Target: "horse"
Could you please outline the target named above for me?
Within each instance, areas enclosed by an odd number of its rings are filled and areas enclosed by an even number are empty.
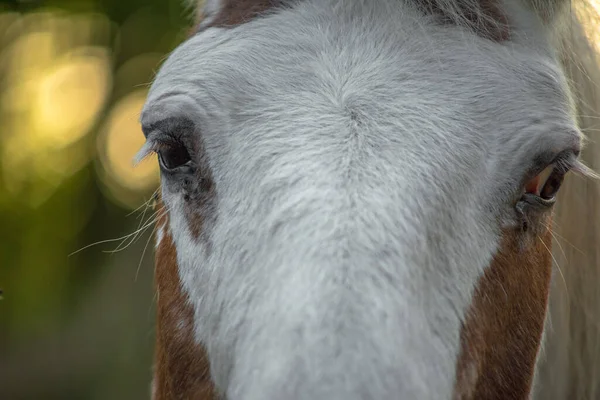
[[[598,399],[600,355],[596,279],[599,275],[598,187],[591,178],[600,144],[584,139],[600,114],[599,69],[582,20],[594,17],[591,8],[558,0],[209,0],[193,3],[198,17],[192,34],[165,60],[152,84],[140,120],[146,141],[136,159],[156,153],[161,171],[161,199],[156,238],[155,269],[158,312],[152,399],[304,400],[413,399]]]

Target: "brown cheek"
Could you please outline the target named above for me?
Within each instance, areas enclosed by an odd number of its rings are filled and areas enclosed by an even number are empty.
[[[157,324],[155,358],[154,389],[153,400],[188,399],[209,400],[216,399],[213,385],[211,380],[207,355],[203,347],[194,342],[193,334],[193,312],[183,291],[179,277],[174,243],[167,229],[163,228],[164,234],[156,253],[155,277],[157,294]],[[158,226],[167,227],[167,217],[165,216],[158,221]]]
[[[551,227],[533,240],[527,248],[522,248],[517,234],[509,231],[504,234],[500,250],[489,267],[480,279],[474,293],[473,300],[461,333],[461,352],[457,365],[457,378],[454,399],[527,399],[530,393],[537,355],[540,345],[546,312],[551,274]]]

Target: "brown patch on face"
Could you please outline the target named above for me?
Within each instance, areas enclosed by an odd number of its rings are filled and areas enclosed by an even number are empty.
[[[501,8],[500,2],[496,0],[479,0],[477,11],[472,9],[473,2],[468,1],[464,2],[459,0],[457,4],[457,10],[461,20],[467,23],[480,36],[498,42],[508,41],[510,37],[510,31],[507,17]],[[194,33],[209,27],[232,27],[240,25],[257,17],[269,10],[281,6],[283,2],[282,0],[222,0],[222,6],[215,16],[208,16],[210,22],[202,26],[202,22],[207,16],[201,12],[197,13],[195,27],[201,26],[200,29],[195,28]],[[427,14],[435,16],[443,23],[459,23],[458,18],[454,15],[450,15],[439,7],[439,0],[415,0],[416,4]]]
[[[480,279],[474,294],[472,303],[461,333],[461,352],[457,365],[457,377],[454,396],[455,400],[478,399],[528,399],[532,384],[536,360],[541,341],[547,305],[551,275],[551,228],[548,228],[527,247],[523,249],[518,232],[505,232],[501,247],[490,266]]]
[[[282,0],[222,0],[220,9],[215,16],[210,16],[210,23],[203,25],[201,29],[212,27],[232,27],[240,25],[249,21],[259,16],[269,10],[282,5]],[[199,15],[197,21],[197,25],[202,22],[205,16]]]
[[[211,378],[208,358],[205,349],[194,341],[194,324],[193,311],[182,288],[179,276],[176,255],[176,249],[168,229],[167,217],[162,204],[159,205],[162,216],[157,223],[163,230],[163,237],[156,251],[155,275],[157,295],[157,323],[155,357],[154,388],[153,400],[193,399],[202,400],[212,400],[217,398]]]
[[[142,127],[146,132],[159,131],[168,133],[176,144],[167,144],[164,148],[183,146],[188,153],[189,159],[188,170],[183,174],[176,174],[175,179],[166,180],[163,184],[163,189],[179,194],[183,199],[184,216],[191,234],[196,239],[208,241],[206,236],[202,236],[208,230],[207,225],[214,221],[216,202],[216,190],[210,165],[205,149],[202,133],[195,123],[187,118],[168,117]]]
[[[507,16],[501,8],[501,3],[496,0],[481,0],[477,3],[478,9],[472,10],[472,2],[469,1],[465,2],[458,0],[457,5],[462,21],[458,21],[456,16],[448,14],[439,7],[439,0],[416,0],[416,2],[425,13],[436,17],[444,24],[459,24],[464,25],[465,21],[479,36],[498,42],[503,42],[510,39],[510,31]]]
[[[213,220],[215,213],[216,193],[211,172],[209,168],[200,166],[194,177],[196,183],[192,186],[191,190],[186,190],[184,196],[185,203],[184,208],[184,213],[190,232],[195,239],[203,239],[209,245],[208,238],[201,236],[206,230],[206,223]],[[206,165],[206,163],[201,164]]]

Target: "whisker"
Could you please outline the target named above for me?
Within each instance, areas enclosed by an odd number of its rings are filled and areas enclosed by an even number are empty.
[[[557,268],[561,277],[566,290],[565,289],[567,303],[570,303],[569,294],[567,283],[564,275],[560,266],[558,262],[552,253],[552,252],[544,242],[539,235],[537,237],[548,252],[553,261]]]
[[[158,211],[148,218],[145,224],[130,235],[134,235],[124,247],[122,242],[116,249],[112,250],[104,251],[106,253],[116,253],[124,250],[131,246],[140,236],[152,226],[156,224],[156,223],[164,214],[158,215]]]
[[[553,230],[549,230],[551,234],[559,248],[563,256],[566,260],[567,258],[566,254],[557,236],[551,231]]]
[[[151,208],[151,204],[155,199],[160,189],[160,187],[153,192],[153,193],[149,199],[142,204],[137,208],[126,215],[126,217],[128,217],[139,211],[141,208],[145,207],[145,209],[150,208]]]
[[[156,211],[144,222],[143,218],[141,219],[135,232],[133,232],[133,236],[127,244],[127,239],[123,240],[117,247],[117,248],[111,251],[106,251],[109,253],[115,253],[123,250],[127,248],[134,243],[137,239],[145,230],[148,226],[153,224],[157,219],[157,215],[158,211]],[[142,225],[146,225],[142,228],[141,227]],[[144,216],[146,212],[145,210]]]
[[[595,119],[600,119],[600,117],[598,116],[591,115],[585,114],[576,114],[576,117],[586,118]]]
[[[144,247],[136,272],[134,280],[134,282],[138,282],[137,281],[139,274],[140,269],[145,255],[146,251],[151,240],[154,236],[158,228],[158,224],[155,224]]]
[[[128,248],[137,238],[141,234],[150,226],[163,216],[165,214],[158,215],[161,210],[166,214],[167,210],[166,205],[160,210],[155,211],[144,223],[144,218],[148,210],[156,208],[156,202],[158,198],[160,187],[159,186],[153,193],[149,200],[144,203],[133,211],[126,215],[126,217],[130,216],[144,207],[144,211],[141,213],[140,222],[135,231],[126,235],[116,238],[97,241],[87,245],[67,255],[68,258],[85,250],[98,245],[116,242],[120,242],[116,249],[111,251],[103,251],[106,253],[114,253]],[[131,239],[123,248],[122,246],[130,239]]]
[[[585,255],[585,253],[569,241],[563,236],[558,233],[548,225],[545,225],[546,228],[551,231],[556,240],[557,238],[559,239],[570,246],[575,250],[580,253],[580,254]],[[558,224],[555,222],[553,222],[554,227],[558,228]]]
[[[69,254],[68,257],[70,257],[74,255],[91,247],[102,244],[115,242],[117,241],[121,241],[128,238],[134,234],[137,232],[135,232],[118,238],[102,240],[103,241],[98,241],[85,246]]]

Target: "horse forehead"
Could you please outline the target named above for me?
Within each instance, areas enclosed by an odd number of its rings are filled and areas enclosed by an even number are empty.
[[[465,40],[465,32],[446,30],[432,25],[425,28],[423,17],[413,16],[405,6],[390,10],[390,15],[377,15],[377,24],[356,24],[342,12],[338,15],[323,7],[315,7],[302,12],[282,11],[269,17],[248,22],[233,29],[210,28],[195,36],[175,51],[160,72],[149,99],[156,97],[166,88],[180,86],[182,91],[195,91],[202,108],[212,106],[233,110],[244,108],[243,116],[252,116],[252,111],[267,112],[269,108],[279,113],[279,105],[288,107],[301,106],[308,112],[314,113],[316,106],[323,106],[339,100],[352,102],[368,111],[368,106],[378,105],[378,112],[386,102],[398,107],[403,100],[421,107],[407,107],[402,111],[433,112],[443,103],[446,109],[461,102],[478,111],[490,113],[496,108],[509,102],[515,104],[515,109],[535,108],[535,104],[566,100],[564,85],[555,65],[544,64],[533,54],[525,55],[507,51],[497,44],[475,37]],[[358,17],[375,18],[367,12],[378,6],[362,5],[346,12]],[[323,29],[322,19],[328,18],[328,29]],[[539,107],[553,108],[549,103]],[[288,113],[289,118],[300,114]],[[280,113],[279,118],[287,117]]]

